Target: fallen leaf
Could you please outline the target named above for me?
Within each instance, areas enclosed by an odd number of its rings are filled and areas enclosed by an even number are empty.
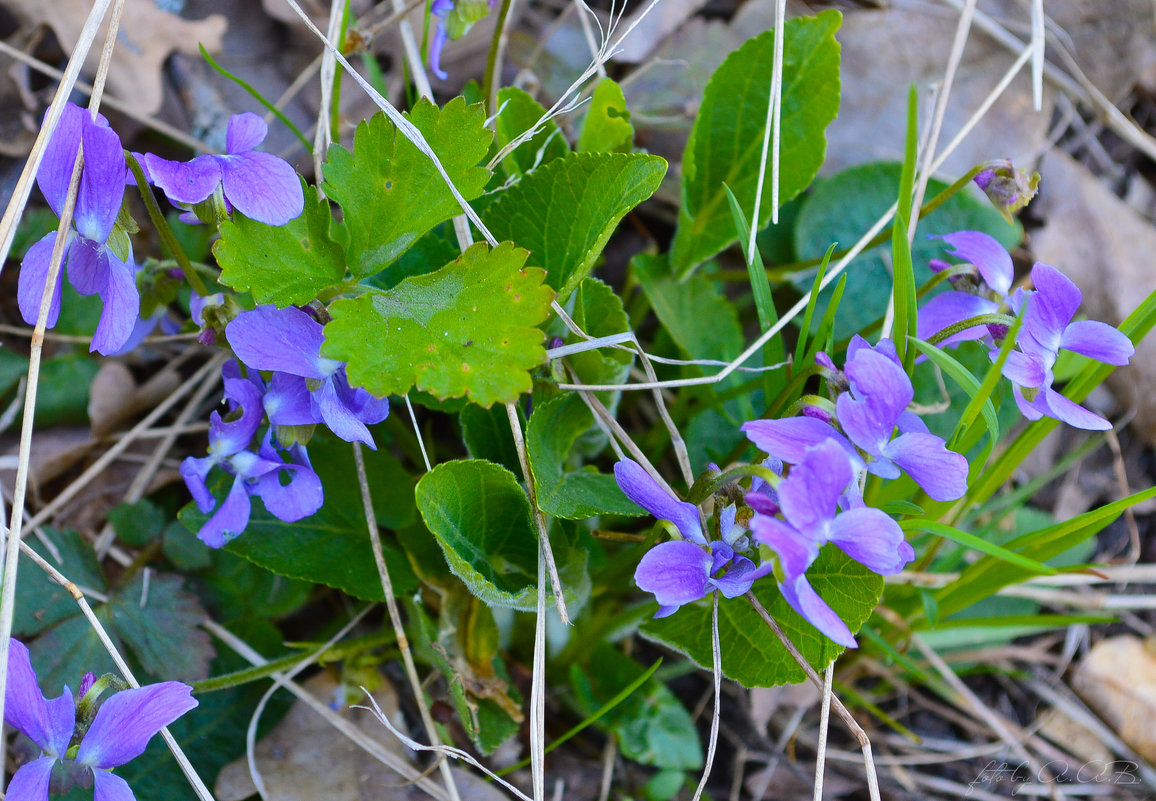
[[[424,791],[406,781],[345,737],[302,701],[297,701],[273,731],[256,744],[256,763],[266,786],[266,801],[314,801],[319,798],[329,801],[408,801],[429,798]],[[352,722],[371,739],[407,760],[411,754],[369,711],[350,708],[345,701],[345,688],[326,670],[303,683],[308,692],[338,708],[338,714]],[[239,801],[256,794],[246,758],[242,758],[224,767],[218,777],[214,793],[220,801]],[[453,770],[462,798],[472,801],[503,801],[506,797],[495,787],[463,771]],[[404,731],[396,695],[389,683],[384,683],[372,694],[380,709]]]
[[[163,96],[163,64],[172,51],[197,53],[199,43],[211,51],[219,51],[226,26],[225,18],[217,14],[195,21],[186,20],[161,9],[153,0],[127,0],[108,77],[108,90],[138,113],[151,114],[159,110]],[[54,31],[63,49],[69,53],[75,46],[91,8],[90,0],[8,0],[3,7],[21,24],[31,26],[46,24]],[[87,57],[86,68],[95,69],[99,59],[106,23]]]
[[[1071,682],[1073,688],[1122,739],[1149,762],[1156,761],[1156,643],[1150,640],[1146,642],[1130,634],[1105,639],[1095,645],[1076,667]]]
[[[1097,735],[1059,709],[1050,708],[1041,711],[1037,718],[1040,732],[1051,741],[1085,763],[1107,763],[1113,760],[1112,754],[1103,744]],[[1077,769],[1081,766],[1077,764],[1072,769]]]
[[[1083,310],[1090,317],[1118,325],[1148,294],[1156,290],[1156,274],[1151,267],[1152,253],[1156,252],[1156,229],[1085,167],[1060,151],[1051,151],[1041,164],[1041,189],[1032,209],[1046,220],[1044,227],[1031,237],[1030,247],[1037,260],[1053,265],[1070,277],[1084,292]],[[1149,402],[1156,392],[1156,340],[1149,338],[1142,342],[1128,367],[1116,369],[1107,383],[1125,407],[1137,412],[1131,427],[1149,444],[1156,444],[1156,406]]]
[[[903,7],[847,13],[838,37],[842,47],[841,106],[838,118],[827,128],[828,157],[823,169],[827,174],[861,162],[903,159],[908,91],[913,82],[918,87],[920,123],[930,116],[930,88],[942,83],[958,20],[958,11],[927,4],[905,3]],[[1042,113],[1033,111],[1030,76],[1025,68],[941,169],[947,174],[961,174],[984,160],[1022,157],[1036,152],[1045,142],[1053,104],[1050,91],[1046,93]],[[939,141],[940,148],[949,142],[1011,66],[1014,56],[973,26],[952,88]],[[1027,19],[1025,8],[1017,13]]]

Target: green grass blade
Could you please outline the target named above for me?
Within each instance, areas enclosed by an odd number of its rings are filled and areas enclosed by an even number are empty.
[[[747,268],[761,331],[766,331],[779,320],[774,303],[770,285],[760,251],[756,246],[750,253],[750,260],[746,261]],[[724,187],[740,242],[743,246],[745,261],[747,254],[746,244],[750,238],[750,228],[740,205],[729,186],[724,183]],[[763,377],[764,390],[767,401],[778,396],[786,384],[786,370],[767,370]],[[770,339],[764,349],[764,364],[768,366],[786,362],[786,353],[782,335]]]
[[[1057,572],[1055,568],[1050,567],[1038,561],[989,542],[977,536],[942,523],[921,519],[908,519],[899,522],[900,528],[906,531],[919,531],[933,534],[981,552],[992,558],[1015,565],[1030,571],[1044,575],[1053,575]]]
[[[835,317],[845,289],[847,280],[847,276],[845,272],[840,278],[830,299],[822,321],[809,347],[805,361],[809,363],[814,359],[816,353],[823,349],[829,353],[834,345],[833,333]]]
[[[913,367],[914,353],[908,348],[907,337],[914,334],[917,316],[915,279],[908,232],[914,191],[914,178],[917,153],[917,100],[916,89],[913,84],[909,91],[905,155],[900,177],[897,209],[892,228],[892,244],[893,310],[894,321],[893,336],[898,355],[909,375]]]
[[[909,336],[910,343],[925,355],[956,382],[969,396],[974,401],[982,390],[982,386],[972,373],[957,360],[938,347]],[[997,416],[989,396],[982,399],[981,413],[993,441],[999,441],[1000,431]]]
[[[211,67],[221,75],[237,84],[288,127],[304,147],[307,153],[312,153],[312,144],[303,134],[298,127],[291,122],[283,113],[270,102],[256,89],[244,80],[230,72],[213,59],[203,45],[199,45],[201,55]]]
[[[805,311],[796,346],[794,366],[796,370],[805,363],[806,349],[811,323],[827,268],[837,243],[832,243],[820,263],[811,289],[811,293]]]

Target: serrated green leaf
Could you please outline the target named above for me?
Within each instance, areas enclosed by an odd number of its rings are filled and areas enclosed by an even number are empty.
[[[13,622],[13,635],[21,638],[32,636],[67,618],[77,615],[79,611],[75,600],[68,591],[53,581],[25,555],[20,554],[20,579],[16,585],[16,604]],[[92,546],[73,530],[58,531],[47,526],[43,531],[43,535],[59,555],[59,561],[49,557],[54,566],[79,586],[98,592],[105,592],[106,584]],[[46,550],[40,542],[30,541],[29,546],[43,555]]]
[[[612,78],[604,77],[597,85],[590,101],[576,147],[579,153],[589,153],[632,152],[634,131],[626,106],[626,102],[621,88]]]
[[[346,276],[345,241],[348,237],[343,225],[334,221],[328,201],[319,197],[317,191],[302,181],[305,197],[304,209],[301,215],[282,226],[273,226],[238,215],[221,225],[221,237],[212,250],[222,270],[220,281],[240,292],[251,292],[257,304],[271,303],[281,307],[306,304],[342,282]]]
[[[108,512],[108,520],[117,536],[122,542],[133,547],[143,547],[160,536],[168,521],[168,517],[163,510],[146,498],[134,503],[121,503]]]
[[[214,652],[208,633],[200,627],[207,614],[196,596],[184,589],[184,580],[178,576],[153,573],[149,576],[146,593],[145,576],[140,572],[130,583],[119,589],[106,607],[109,623],[143,669],[150,675],[184,681],[206,678]]]
[[[719,629],[723,674],[747,687],[768,686],[805,681],[806,675],[745,599],[719,599]],[[882,594],[884,579],[828,544],[805,574],[814,589],[854,632],[867,620]],[[643,635],[684,653],[704,668],[710,669],[713,662],[711,639],[711,607],[708,599],[681,608],[675,615],[647,622],[640,631]],[[843,650],[795,612],[783,598],[773,580],[768,578],[756,583],[754,591],[762,604],[812,666],[820,671]]]
[[[420,235],[462,211],[432,162],[381,113],[358,125],[352,153],[337,144],[330,149],[325,169],[324,192],[342,207],[350,238],[348,265],[355,277],[363,278],[382,270],[401,255]],[[493,134],[484,127],[485,113],[481,104],[470,106],[459,96],[440,109],[424,98],[406,115],[433,149],[460,194],[468,201],[480,196],[491,175],[480,163],[488,151]]]
[[[545,275],[541,269],[522,267],[528,253],[506,242],[491,250],[481,242],[468,249],[460,258],[432,274],[407,279],[392,289],[336,302],[329,308],[334,319],[325,328],[324,356],[346,362],[350,382],[380,397],[408,392],[414,386],[443,400],[465,396],[481,406],[510,402],[531,388],[530,370],[545,361],[544,333],[535,327],[547,317],[554,291],[542,284]]]
[[[773,68],[774,31],[766,31],[735,50],[717,69],[708,84],[683,156],[682,204],[670,262],[683,274],[737,239],[723,185],[731,187],[747,219],[752,219]],[[789,19],[784,32],[782,107],[780,124],[779,201],[785,203],[807,187],[817,173],[825,155],[825,129],[839,109],[839,45],[834,35],[842,20],[838,11],[824,11],[814,17]],[[756,228],[766,226],[773,210],[765,192]],[[769,158],[765,170],[766,187],[770,185],[772,164]]]
[[[507,178],[522,175],[570,152],[570,146],[552,118],[548,119],[537,134],[520,145],[500,162],[500,168]],[[495,153],[528,130],[546,114],[546,110],[525,91],[516,87],[504,87],[498,93],[500,111],[495,121]]]
[[[899,162],[878,162],[850,168],[819,180],[805,199],[796,222],[795,235],[798,255],[803,258],[819,257],[836,241],[840,247],[851,246],[895,202],[902,166]],[[1006,247],[1014,247],[1022,238],[1022,226],[1009,226],[986,199],[981,200],[967,192],[959,192],[919,223],[911,247],[916,283],[921,284],[932,275],[926,266],[931,258],[945,256],[942,244],[928,236],[963,230],[978,230],[990,234]],[[890,300],[892,282],[888,255],[884,249],[876,248],[861,254],[846,267],[847,297],[855,303],[844,303],[839,310],[834,331],[836,340],[845,339],[883,316]],[[828,286],[819,296],[813,329],[828,307],[834,287]],[[801,272],[792,278],[799,290],[811,289],[814,272]],[[948,187],[946,183],[933,179],[928,182],[927,196],[932,197]]]
[[[500,466],[483,460],[463,460],[443,463],[425,474],[417,484],[416,501],[425,524],[437,539],[451,571],[461,579],[475,596],[490,605],[510,607],[527,611],[536,607],[538,545],[527,497],[511,472]]]
[[[593,267],[608,239],[622,217],[656,191],[666,170],[666,161],[660,157],[640,154],[568,154],[543,166],[500,194],[486,213],[487,224],[499,239],[510,240],[532,252],[532,263],[546,267],[548,284],[557,290],[561,298],[566,298]]]
[[[611,287],[599,280],[591,277],[583,280],[575,291],[570,315],[580,329],[595,338],[623,333],[631,329],[621,298]],[[574,353],[567,357],[567,362],[584,384],[623,384],[635,359],[632,351],[613,348],[599,348]],[[565,344],[573,344],[579,341],[579,336],[559,323],[559,329]],[[602,393],[605,403],[608,393]]]
[[[572,520],[580,520],[604,514],[639,516],[642,511],[622,493],[614,476],[601,473],[591,468],[566,472],[566,460],[576,440],[594,424],[592,415],[580,397],[574,393],[552,399],[536,408],[527,427],[526,441],[530,465],[537,484],[538,507],[549,516]]]
[[[381,601],[384,597],[370,543],[350,444],[320,437],[309,444],[311,458],[325,490],[325,503],[315,515],[293,523],[286,523],[269,514],[257,498],[253,498],[252,513],[244,534],[231,541],[225,549],[276,574],[338,588],[359,599]],[[364,452],[374,508],[380,527],[386,530],[401,528],[413,522],[417,513],[413,504],[412,478],[385,449]],[[395,592],[399,594],[412,591],[418,584],[403,553],[385,536],[382,544]],[[192,531],[198,531],[207,518],[192,502],[180,511],[179,519]],[[228,488],[220,485],[215,493],[219,502]]]

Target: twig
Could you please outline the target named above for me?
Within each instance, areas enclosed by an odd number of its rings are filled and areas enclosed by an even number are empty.
[[[379,575],[391,624],[401,653],[405,670],[430,742],[435,745],[441,744],[414,662],[409,644],[397,605],[389,569],[384,556],[379,529],[368,480],[361,443],[355,441],[352,445],[365,518],[376,565]],[[439,765],[449,798],[453,801],[459,801],[460,797],[448,762],[442,758]]]
[[[831,702],[836,712],[859,743],[863,753],[865,769],[871,801],[881,801],[875,765],[872,757],[870,741],[866,733],[853,717],[839,698],[832,693]],[[780,641],[791,656],[802,669],[812,684],[822,691],[825,684],[813,667],[806,660],[753,593],[749,590],[745,596],[755,610]]]
[[[718,612],[720,594],[717,590],[713,592],[712,615],[712,668],[714,705],[708,749],[703,772],[693,797],[692,801],[699,801],[705,788],[712,769],[716,753],[721,713],[721,651],[719,639]]]
[[[832,688],[833,678],[833,663],[828,665],[824,673],[824,681],[816,758],[815,776],[813,797],[814,801],[821,801],[824,779],[824,769],[827,745],[831,700],[833,696]]]
[[[510,403],[505,405],[531,508],[532,515],[538,531],[540,546],[548,571],[557,611],[562,622],[567,625],[571,624],[563,593],[563,588],[550,542],[544,514],[537,504],[537,492],[535,480],[528,459],[528,455],[516,404]]]
[[[337,730],[366,752],[439,801],[451,801],[441,785],[417,771],[406,759],[392,752],[357,728],[353,723],[341,717],[325,703],[279,672],[273,672],[271,677],[309,706]],[[201,626],[253,665],[258,667],[268,664],[268,660],[263,657],[250,646],[227,629],[211,620],[204,620]],[[388,728],[404,740],[408,740],[387,723]]]

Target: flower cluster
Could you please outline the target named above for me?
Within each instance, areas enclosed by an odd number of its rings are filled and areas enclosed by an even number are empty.
[[[299,427],[327,426],[339,438],[376,447],[367,427],[387,418],[390,404],[348,384],[343,364],[320,356],[322,325],[302,309],[265,306],[241,313],[225,326],[226,338],[248,374],[243,378],[241,365],[233,361],[222,368],[228,413],[212,412],[207,457],[187,457],[181,465],[182,476],[201,513],[212,514],[197,536],[210,547],[220,547],[243,532],[251,515],[251,497],[260,497],[268,511],[283,522],[294,522],[316,513],[324,501],[322,482],[312,468]],[[234,477],[230,490],[219,506],[208,486],[209,474],[215,466]],[[263,437],[256,436],[266,416],[269,424]],[[271,373],[266,382],[258,372]]]
[[[104,305],[91,345],[91,350],[110,356],[132,348],[156,325],[156,319],[140,321],[141,300],[129,234],[136,230],[124,217],[120,218],[126,185],[136,183],[128,169],[122,143],[105,118],[68,102],[48,145],[36,180],[48,204],[59,217],[62,213],[78,152],[83,148],[83,164],[72,224],[65,238],[63,267],[68,280],[81,295],[99,295]],[[304,192],[293,168],[277,156],[252,150],[264,139],[268,128],[259,116],[247,113],[233,116],[227,130],[227,156],[205,155],[186,163],[167,161],[149,153],[139,157],[147,179],[177,205],[189,206],[219,195],[223,215],[236,210],[257,220],[279,226],[302,213]],[[53,231],[33,245],[24,256],[18,284],[18,304],[23,319],[30,325],[36,324],[57,235]],[[52,328],[59,319],[62,283],[57,281],[48,307],[47,325]]]
[[[981,232],[965,231],[941,237],[951,249],[951,254],[966,263],[962,270],[956,266],[952,290],[935,296],[919,311],[917,334],[923,340],[949,328],[956,328],[977,317],[1005,311],[1023,315],[1022,329],[1001,372],[1013,383],[1013,393],[1020,410],[1029,421],[1048,416],[1086,430],[1110,430],[1110,422],[1065,397],[1053,388],[1053,368],[1061,350],[1068,350],[1108,364],[1125,365],[1134,353],[1134,346],[1123,333],[1103,322],[1073,319],[1083,299],[1080,289],[1053,266],[1036,262],[1031,271],[1032,290],[1013,287],[1013,267],[1010,255],[995,239]],[[966,340],[979,340],[989,345],[993,362],[1009,329],[999,323],[967,327],[948,336],[941,345],[950,346]],[[935,270],[950,266],[938,260],[931,265]]]
[[[855,640],[844,622],[816,592],[805,575],[824,544],[831,543],[875,573],[895,575],[915,556],[897,523],[885,513],[864,503],[860,486],[867,473],[891,480],[905,471],[934,500],[955,500],[966,492],[967,460],[930,432],[919,417],[908,410],[914,390],[889,339],[873,347],[857,336],[851,343],[843,372],[823,354],[819,357],[834,391],[833,414],[817,402],[802,416],[748,422],[742,427],[748,438],[767,455],[767,479],[755,478],[745,493],[741,514],[734,503],[723,507],[717,515],[720,540],[706,538],[697,506],[672,497],[638,465],[627,459],[616,464],[615,475],[625,495],[659,519],[671,522],[681,539],[659,544],[643,557],[634,577],[639,587],[656,595],[662,617],[716,589],[728,598],[745,593],[760,578],[775,571],[783,597],[802,616],[832,640],[846,647],[855,647]],[[766,546],[775,556],[756,563],[758,545]]]
[[[96,801],[134,801],[135,797],[128,783],[111,771],[141,755],[155,734],[198,705],[188,685],[173,681],[119,691],[98,704],[100,694],[115,681],[109,676],[98,679],[89,672],[83,677],[75,701],[71,689],[65,686],[61,695],[49,701],[40,690],[27,647],[12,638],[9,645],[9,660],[6,685],[4,721],[27,737],[40,749],[41,756],[21,766],[11,779],[5,796],[12,801],[48,801],[50,785],[63,780],[93,787]]]

